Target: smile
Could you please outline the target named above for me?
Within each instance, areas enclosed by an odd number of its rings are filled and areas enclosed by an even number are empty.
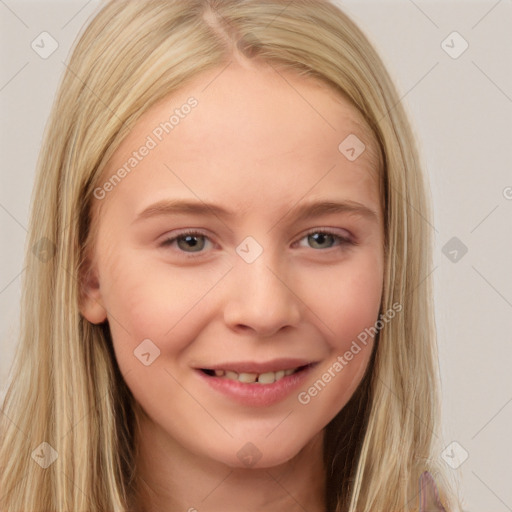
[[[195,372],[205,386],[216,394],[249,407],[267,407],[278,403],[290,397],[298,388],[304,387],[312,371],[319,364],[318,360],[298,358],[281,358],[268,361],[257,361],[253,360],[224,362],[220,362],[216,364],[198,364],[195,368]]]
[[[266,385],[271,384],[300,371],[306,368],[309,365],[305,365],[299,367],[274,371],[269,371],[262,373],[237,372],[229,370],[215,370],[201,369],[204,373],[210,376],[232,380],[247,384],[257,383]]]

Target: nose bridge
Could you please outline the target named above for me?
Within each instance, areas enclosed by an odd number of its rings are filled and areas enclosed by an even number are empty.
[[[226,323],[232,327],[243,326],[251,328],[261,335],[268,335],[272,334],[284,326],[297,324],[300,318],[300,302],[288,285],[288,272],[283,273],[283,267],[270,250],[257,249],[253,241],[249,240],[247,245],[243,243],[238,246],[234,267],[230,276],[230,283],[225,306],[224,316]]]

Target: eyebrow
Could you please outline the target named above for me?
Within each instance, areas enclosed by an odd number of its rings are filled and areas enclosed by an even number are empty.
[[[227,210],[219,205],[198,201],[174,199],[167,199],[154,203],[146,208],[136,216],[134,223],[143,220],[159,216],[170,215],[187,214],[206,217],[212,214],[220,218],[236,217],[241,214],[238,212]],[[354,214],[365,218],[374,222],[378,222],[379,216],[375,210],[358,202],[349,200],[339,201],[332,201],[328,200],[302,204],[291,208],[281,219],[290,215],[294,217],[296,221],[301,221],[312,218],[330,214]]]

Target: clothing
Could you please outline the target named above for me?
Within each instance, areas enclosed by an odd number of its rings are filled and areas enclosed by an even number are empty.
[[[419,512],[448,512],[441,503],[437,486],[433,477],[427,470],[420,477],[420,503]]]

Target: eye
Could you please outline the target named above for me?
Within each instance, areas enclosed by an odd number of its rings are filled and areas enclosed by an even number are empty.
[[[202,252],[206,245],[206,242],[209,241],[208,237],[202,233],[194,231],[181,233],[171,238],[166,239],[161,243],[161,247],[171,247],[176,245],[179,250],[186,253],[198,253]]]
[[[316,249],[329,249],[336,246],[356,245],[350,238],[339,235],[330,230],[324,229],[317,229],[307,233],[299,242],[306,239],[306,243],[310,244],[309,247]]]
[[[163,241],[160,246],[164,248],[171,247],[176,247],[178,251],[187,254],[187,257],[193,258],[200,255],[211,241],[205,234],[198,231],[186,231],[178,234]],[[351,246],[356,245],[356,242],[347,237],[342,236],[328,229],[317,229],[311,231],[301,238],[298,243],[303,247],[305,246],[299,242],[305,240],[309,248],[326,250],[335,247]]]

